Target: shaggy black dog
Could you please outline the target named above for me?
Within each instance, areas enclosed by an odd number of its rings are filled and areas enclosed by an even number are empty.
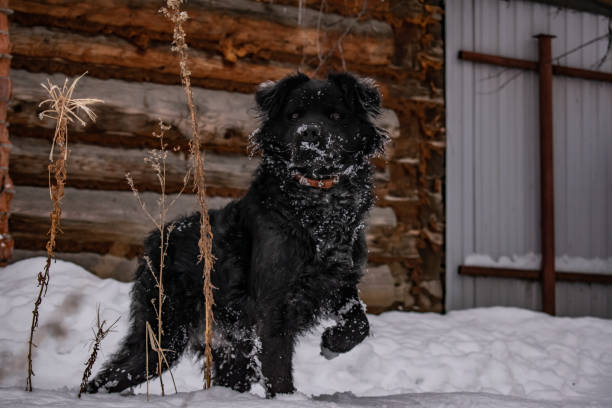
[[[332,74],[325,80],[314,80],[298,72],[279,81],[261,84],[255,96],[263,120],[262,126],[251,136],[252,142],[262,153],[262,162],[246,195],[222,209],[210,211],[215,261],[212,280],[215,287],[215,321],[213,347],[215,384],[246,392],[254,381],[263,381],[268,396],[293,392],[292,357],[296,336],[309,329],[323,316],[334,317],[338,324],[323,331],[321,346],[323,354],[348,352],[369,334],[369,326],[356,286],[363,272],[367,256],[363,222],[373,202],[372,170],[368,160],[383,149],[387,134],[371,122],[380,111],[380,94],[371,81],[346,74]],[[187,347],[202,352],[204,312],[202,265],[197,263],[201,216],[197,213],[174,221],[163,277],[166,297],[163,307],[163,347],[170,364],[176,362]],[[119,350],[89,384],[89,393],[102,388],[115,393],[145,381],[145,321],[157,322],[152,299],[157,298],[157,289],[151,271],[141,262],[132,292],[130,329]],[[160,260],[160,235],[155,231],[145,241],[145,253],[156,267]],[[149,373],[155,373],[156,358],[150,357]]]

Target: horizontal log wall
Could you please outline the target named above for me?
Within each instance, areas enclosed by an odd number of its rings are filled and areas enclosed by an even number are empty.
[[[9,136],[8,125],[6,120],[8,103],[10,99],[12,91],[11,83],[9,73],[11,60],[12,58],[10,54],[11,45],[9,35],[9,23],[8,16],[13,12],[8,6],[8,0],[0,0],[0,266],[5,266],[11,261],[14,244],[14,240],[9,231],[8,221],[10,214],[10,205],[14,192],[14,187],[8,171],[11,147]]]
[[[384,98],[384,109],[379,125],[389,130],[392,137],[384,158],[374,159],[377,204],[370,217],[367,233],[370,266],[362,284],[362,296],[372,311],[391,309],[442,311],[443,208],[442,191],[445,146],[442,61],[441,0],[386,1],[330,0],[305,0],[303,9],[297,8],[297,0],[230,0],[226,1],[194,0],[185,5],[190,17],[186,26],[195,99],[204,147],[210,207],[218,207],[243,194],[259,159],[247,157],[248,136],[257,126],[252,93],[259,82],[278,79],[297,70],[322,76],[331,71],[345,69],[377,80]],[[57,242],[60,256],[78,263],[100,275],[128,279],[143,238],[150,227],[128,189],[123,176],[129,170],[151,206],[159,196],[155,180],[143,161],[147,151],[159,142],[152,135],[160,118],[171,125],[166,141],[178,151],[169,153],[168,186],[170,193],[178,192],[187,163],[186,153],[190,127],[175,56],[170,49],[171,33],[169,24],[158,12],[159,2],[140,0],[119,1],[23,0],[10,3],[14,11],[11,23],[13,98],[7,110],[13,142],[10,170],[17,187],[10,224],[15,237],[17,258],[40,253],[48,226],[47,157],[53,124],[36,118],[43,94],[39,84],[48,78],[60,84],[64,77],[89,72],[79,85],[77,96],[103,98],[106,104],[97,107],[98,119],[94,125],[70,129],[68,181],[62,221],[64,233]],[[195,209],[192,195],[183,196],[173,214],[185,214]]]

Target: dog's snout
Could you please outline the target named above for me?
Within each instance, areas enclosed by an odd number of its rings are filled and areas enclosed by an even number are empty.
[[[309,142],[318,142],[321,135],[321,130],[319,126],[315,125],[302,125],[297,129],[297,133],[299,137],[300,141]]]

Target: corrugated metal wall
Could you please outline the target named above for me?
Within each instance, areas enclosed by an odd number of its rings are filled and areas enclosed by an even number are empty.
[[[539,221],[538,81],[536,73],[496,67],[457,60],[457,54],[460,49],[537,61],[537,40],[532,37],[539,33],[553,34],[553,56],[557,57],[607,32],[609,21],[606,17],[522,1],[476,0],[452,0],[446,2],[446,93],[447,107],[446,208],[447,219],[446,252],[446,310],[479,306],[502,305],[541,309],[539,284],[516,280],[460,277],[456,269],[470,253],[486,254],[494,258],[540,251]],[[612,256],[612,149],[612,84],[561,77],[553,79],[554,119],[555,203],[556,255],[608,258]],[[562,315],[591,315],[612,317],[612,286],[557,283],[557,314]],[[606,53],[607,41],[603,39],[554,62],[561,65],[612,72],[612,55],[598,68],[597,64]]]

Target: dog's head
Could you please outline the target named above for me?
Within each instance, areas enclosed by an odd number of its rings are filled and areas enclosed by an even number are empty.
[[[256,93],[255,98],[263,120],[261,128],[252,135],[251,142],[258,149],[262,150],[264,158],[273,158],[275,163],[285,166],[290,175],[299,175],[316,180],[335,178],[348,173],[355,167],[367,164],[369,157],[381,152],[388,137],[385,131],[375,126],[372,121],[380,112],[381,97],[378,90],[371,80],[359,78],[348,73],[330,74],[326,80],[311,79],[301,72],[287,77],[277,82],[267,82],[260,85]]]

